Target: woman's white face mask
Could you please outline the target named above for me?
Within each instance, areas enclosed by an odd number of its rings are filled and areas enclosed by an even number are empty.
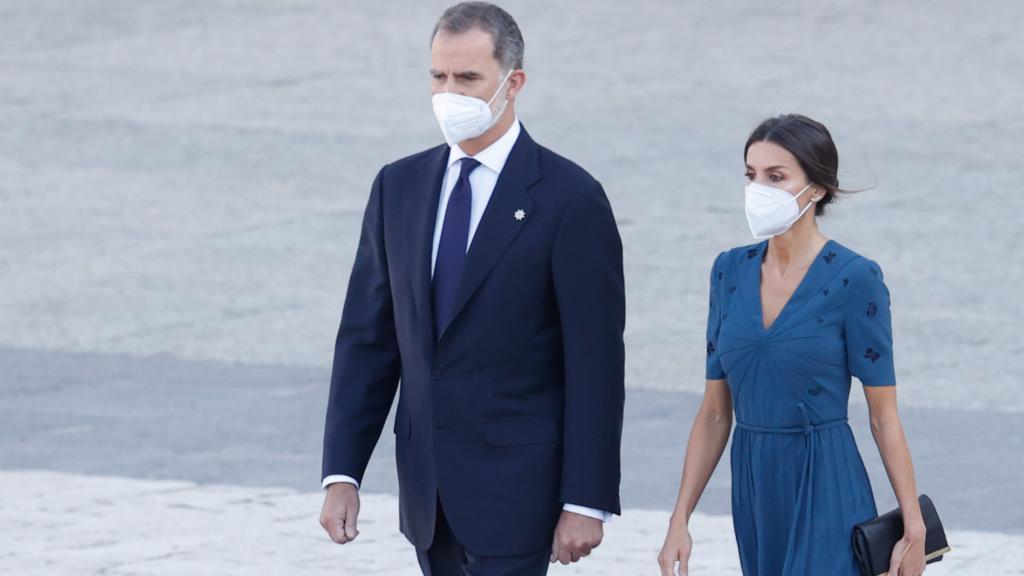
[[[432,96],[432,103],[434,112],[446,141],[451,146],[482,135],[495,124],[507,106],[508,98],[496,115],[492,113],[491,104],[500,92],[514,70],[510,70],[506,75],[489,101],[485,101],[479,98],[447,92],[437,93]]]
[[[795,195],[786,190],[765,185],[755,182],[749,182],[745,188],[745,211],[750,229],[754,238],[760,240],[777,236],[789,230],[795,222],[799,220],[809,208],[815,205],[816,201],[812,200],[801,210],[797,199],[811,187],[810,183]]]

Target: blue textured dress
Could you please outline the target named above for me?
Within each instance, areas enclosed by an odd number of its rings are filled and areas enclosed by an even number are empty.
[[[707,342],[707,380],[727,379],[733,404],[736,424],[730,450],[733,524],[744,576],[857,576],[851,545],[852,525],[878,514],[870,483],[846,416],[852,375],[866,386],[895,385],[889,295],[878,264],[829,239],[780,313],[767,330],[763,325],[760,291],[761,265],[768,247],[768,240],[720,253],[712,268]]]

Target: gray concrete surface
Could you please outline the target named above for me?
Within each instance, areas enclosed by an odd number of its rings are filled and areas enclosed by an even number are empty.
[[[369,183],[381,164],[441,141],[429,106],[428,33],[446,2],[213,0],[0,2],[0,470],[43,469],[77,473],[317,490],[319,446],[330,355]],[[840,148],[842,185],[871,190],[844,198],[820,223],[827,234],[880,262],[893,296],[900,401],[922,489],[934,496],[951,527],[1024,534],[1022,448],[1024,343],[1018,290],[1024,282],[1019,157],[1024,135],[1024,44],[1018,39],[1024,8],[1019,2],[740,2],[552,2],[506,1],[524,29],[529,82],[520,99],[520,117],[535,139],[584,165],[606,185],[619,221],[626,249],[629,410],[625,438],[624,502],[630,507],[666,510],[672,505],[689,422],[702,393],[707,272],[717,251],[749,241],[742,211],[742,143],[761,118],[795,110],[830,126]],[[881,508],[895,504],[864,421],[864,398],[855,386],[850,412]],[[373,491],[394,493],[390,439],[386,433],[367,477]],[[700,507],[715,515],[728,513],[728,462],[724,459]]]
[[[8,382],[0,393],[0,469],[49,469],[81,474],[120,475],[149,479],[180,479],[203,483],[285,487],[307,491],[318,490],[322,425],[329,373],[324,370],[153,357],[74,353],[45,353],[0,349],[0,364],[8,368]],[[906,408],[902,415],[917,469],[919,489],[932,496],[949,526],[964,529],[1024,534],[1024,502],[1019,493],[1020,473],[1019,456],[1024,450],[1024,415],[970,410]],[[670,509],[674,504],[689,426],[701,400],[698,394],[635,390],[628,392],[623,445],[623,507],[630,509]],[[859,447],[870,474],[879,508],[884,511],[897,505],[867,424],[865,406],[853,405],[850,416]],[[367,492],[397,494],[393,437],[388,422],[362,487]],[[729,514],[729,457],[726,451],[698,509],[708,514]]]
[[[381,164],[440,141],[427,96],[427,36],[444,2],[62,2],[0,2],[0,272],[0,345],[37,349],[149,354],[319,367],[327,362],[369,183]],[[749,240],[742,214],[742,143],[758,120],[780,112],[801,111],[830,125],[841,148],[843,183],[853,188],[877,183],[877,188],[843,201],[821,224],[830,235],[881,262],[893,293],[902,400],[909,405],[1023,412],[1021,313],[1016,291],[1024,279],[1019,216],[1024,205],[1015,168],[1024,131],[1020,75],[1024,51],[1016,36],[1024,8],[1013,0],[967,6],[951,1],[906,3],[798,2],[779,7],[758,3],[508,2],[526,33],[529,83],[521,98],[521,119],[539,141],[582,163],[605,183],[620,221],[627,251],[629,385],[646,389],[700,391],[706,274],[717,251]]]

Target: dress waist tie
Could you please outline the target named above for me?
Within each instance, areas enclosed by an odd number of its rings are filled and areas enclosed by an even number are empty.
[[[780,576],[803,576],[807,574],[808,567],[794,564],[803,561],[807,556],[803,549],[811,544],[811,518],[813,513],[814,459],[815,448],[813,444],[816,432],[845,424],[849,418],[844,417],[812,425],[808,416],[807,409],[803,402],[797,403],[804,426],[792,426],[782,427],[760,426],[737,421],[735,426],[754,432],[792,434],[804,434],[806,441],[806,451],[797,496],[796,510],[794,516],[795,520],[790,528],[787,546],[786,561]]]

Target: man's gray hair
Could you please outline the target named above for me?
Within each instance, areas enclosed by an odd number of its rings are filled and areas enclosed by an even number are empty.
[[[440,30],[450,34],[458,34],[478,27],[492,36],[494,47],[494,56],[505,71],[523,68],[524,41],[518,25],[509,13],[494,4],[473,1],[459,3],[447,9],[438,20],[431,37],[431,42]]]

